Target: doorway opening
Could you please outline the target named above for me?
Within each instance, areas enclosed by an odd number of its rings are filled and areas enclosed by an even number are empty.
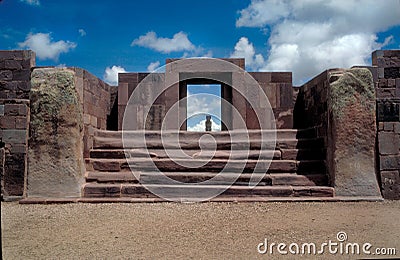
[[[187,131],[221,131],[221,84],[187,84],[187,101],[186,105],[187,109],[186,122]]]

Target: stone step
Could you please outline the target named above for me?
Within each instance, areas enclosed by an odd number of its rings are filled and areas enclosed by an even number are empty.
[[[131,169],[141,171],[152,171],[175,172],[198,171],[209,172],[220,172],[226,166],[225,171],[240,172],[259,172],[264,173],[267,168],[269,173],[276,172],[287,173],[291,172],[306,173],[318,173],[325,172],[325,162],[321,160],[304,160],[300,161],[294,160],[251,160],[229,160],[229,165],[227,165],[228,160],[224,159],[214,159],[210,160],[198,159],[175,159],[173,160],[168,158],[160,159],[156,158],[148,159],[150,158],[121,159],[100,159],[90,158],[89,162],[90,166],[89,168],[98,171],[106,171],[117,172],[123,170]]]
[[[322,149],[324,146],[324,142],[323,138],[293,139],[279,139],[275,140],[271,139],[250,139],[236,138],[232,140],[228,139],[214,139],[208,138],[202,139],[199,144],[199,139],[185,139],[187,140],[179,139],[163,139],[163,141],[155,139],[150,139],[145,141],[140,139],[128,139],[123,142],[123,140],[119,138],[112,138],[95,136],[93,146],[94,149],[119,149],[123,148],[128,149],[140,149],[144,148],[151,149],[191,149],[195,150],[203,148],[223,150],[237,150],[260,149],[264,150],[285,149]]]
[[[325,151],[322,149],[292,149],[270,150],[264,150],[260,151],[256,150],[245,151],[239,150],[217,150],[217,152],[204,150],[201,153],[200,150],[185,150],[182,154],[182,150],[172,149],[167,151],[163,149],[108,149],[92,149],[90,152],[90,158],[118,159],[122,159],[126,156],[129,158],[170,158],[168,157],[177,158],[184,158],[188,156],[199,158],[203,157],[210,158],[210,157],[217,158],[245,159],[258,159],[256,158],[265,159],[300,160],[323,160],[325,157]]]
[[[261,175],[257,174],[241,173],[228,173],[218,174],[210,172],[191,172],[185,173],[173,172],[169,173],[167,172],[162,174],[171,179],[160,178],[160,173],[149,173],[145,172],[140,175],[140,183],[151,184],[157,184],[172,185],[177,183],[175,181],[186,183],[198,183],[205,182],[206,185],[246,185],[253,184],[259,186],[272,186],[281,185],[304,186],[320,186],[327,185],[328,182],[325,174],[303,175],[299,175],[291,173],[271,174],[265,174]],[[253,183],[256,179],[258,183]]]
[[[118,131],[96,130],[94,134],[96,137],[120,139],[124,136],[126,138],[139,138],[145,136],[146,139],[156,139],[160,141],[161,135],[166,138],[175,138],[179,133],[179,138],[184,140],[189,139],[199,139],[202,135],[207,134],[212,136],[217,139],[224,138],[229,138],[230,135],[234,139],[247,135],[253,139],[260,139],[261,135],[269,139],[274,136],[277,139],[291,139],[314,138],[316,137],[316,128],[309,128],[307,129],[293,129],[259,130],[255,129],[241,130],[242,129],[227,131],[199,132],[188,131],[166,130],[160,131],[154,130],[150,130]]]
[[[161,192],[170,198],[181,199],[190,199],[194,200],[198,199],[198,193],[210,192],[210,194],[221,190],[226,190],[217,197],[228,197],[232,196],[239,197],[250,197],[254,196],[277,197],[334,197],[334,190],[332,187],[322,186],[291,186],[287,185],[283,186],[258,186],[254,187],[235,185],[228,187],[221,185],[155,185],[145,185],[154,191]],[[109,184],[87,183],[83,187],[83,197],[88,198],[92,198],[117,197],[121,198],[125,197],[146,198],[157,198],[157,196],[148,190],[142,184]]]
[[[214,151],[212,150],[188,150],[170,149],[166,150],[162,149],[150,149],[146,151],[146,149],[126,149],[124,153],[124,149],[92,149],[90,152],[90,158],[106,158],[110,159],[112,158],[119,159],[127,157],[128,158],[160,158],[158,159],[167,158],[203,158],[228,159],[228,158],[235,159],[258,159],[256,158],[265,159],[281,159],[281,152],[277,150],[267,150],[263,151],[253,150],[248,151],[238,150],[227,151],[221,150]]]
[[[110,183],[139,183],[140,174],[139,173],[135,173],[135,174],[130,171],[110,172],[88,171],[85,176],[86,182]]]
[[[174,184],[175,181],[186,183],[199,183],[215,178],[207,183],[209,185],[226,185],[230,184],[241,185],[248,185],[250,180],[256,179],[260,182],[256,185],[268,186],[275,185],[311,186],[320,186],[327,185],[328,181],[325,174],[300,175],[289,173],[255,175],[247,173],[237,174],[239,173],[225,173],[221,174],[209,172],[167,172],[162,174],[170,179],[161,178],[160,173],[142,172],[137,172],[133,173],[129,171],[115,172],[102,172],[90,171],[86,173],[86,182],[111,183],[135,183],[158,184]]]

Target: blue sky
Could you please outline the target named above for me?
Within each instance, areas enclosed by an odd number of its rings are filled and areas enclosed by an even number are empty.
[[[235,0],[214,1],[209,0],[195,1],[180,0],[126,1],[74,0],[63,1],[57,0],[0,0],[0,49],[33,49],[37,54],[37,66],[72,66],[81,67],[112,84],[116,84],[117,72],[151,71],[164,64],[166,58],[209,56],[215,58],[242,57],[246,58],[246,69],[250,71],[293,71],[294,85],[300,85],[327,68],[369,64],[371,52],[377,49],[400,49],[400,0],[377,0]]]
[[[1,0],[0,5],[0,49],[39,49],[37,65],[41,66],[62,65],[83,67],[102,79],[108,66],[110,75],[104,79],[111,80],[113,72],[124,69],[126,71],[146,71],[164,63],[166,58],[201,56],[224,57],[239,56],[246,57],[247,70],[255,71],[293,71],[295,84],[301,83],[328,67],[344,67],[369,62],[370,52],[375,49],[398,49],[400,44],[400,2],[396,0],[377,1],[373,0],[352,1],[348,0],[283,1],[265,0],[186,1],[182,0],[125,1],[73,0],[66,1],[52,0]],[[172,41],[176,34],[176,42]]]

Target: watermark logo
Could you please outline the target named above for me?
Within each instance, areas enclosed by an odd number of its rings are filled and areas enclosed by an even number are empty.
[[[322,255],[326,254],[337,255],[360,255],[383,256],[396,256],[396,248],[392,247],[376,247],[372,244],[368,242],[361,243],[348,241],[348,237],[346,232],[341,231],[336,234],[336,240],[330,240],[319,243],[308,242],[302,243],[298,243],[294,242],[289,244],[280,242],[281,243],[269,242],[267,238],[262,242],[257,245],[257,251],[259,254],[280,255]]]
[[[257,140],[259,147],[258,152],[264,158],[256,160],[249,182],[249,188],[254,187],[262,180],[270,165],[274,154],[268,151],[275,148],[276,140],[276,131],[274,113],[265,91],[251,75],[241,68],[230,62],[218,59],[202,58],[190,58],[171,62],[146,76],[134,89],[126,105],[122,125],[122,140],[129,168],[133,174],[143,176],[147,174],[147,178],[141,178],[141,184],[148,190],[159,197],[172,201],[204,201],[209,200],[219,195],[231,187],[240,176],[246,166],[251,151],[254,155],[254,150],[251,146],[252,135]],[[180,130],[187,120],[187,100],[181,83],[200,79],[219,83],[228,92],[227,96],[232,96],[229,101],[224,98],[220,99],[222,117],[217,119],[224,125],[229,126],[227,131],[220,135],[210,132],[204,132],[195,138],[189,139],[194,136]],[[200,172],[208,165],[212,165],[214,156],[222,138],[225,145],[230,145],[230,149],[224,150],[224,154],[228,155],[225,165],[212,168],[218,168],[219,172],[209,179],[199,182],[183,182],[169,177],[159,166],[168,160],[169,171],[185,168],[187,172]],[[246,117],[247,107],[252,108],[253,114],[252,120],[260,123],[260,129],[257,136],[254,132],[248,131]],[[159,160],[153,152],[155,146],[157,150],[162,149],[167,158]],[[191,147],[199,152],[191,154],[182,146]],[[240,159],[234,158],[234,149],[240,150]],[[145,149],[141,154],[142,158],[135,158],[138,149]],[[154,118],[158,118],[157,127],[151,126]],[[160,99],[166,100],[165,105],[160,105]],[[209,96],[203,94],[200,98],[205,99]],[[157,147],[160,142],[163,147]]]

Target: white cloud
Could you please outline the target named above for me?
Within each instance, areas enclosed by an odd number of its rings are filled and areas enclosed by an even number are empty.
[[[24,42],[19,43],[19,48],[25,48],[33,50],[36,54],[38,58],[43,60],[46,59],[51,59],[57,61],[61,53],[66,53],[73,49],[77,46],[76,43],[62,40],[53,43],[49,33],[38,33],[34,34],[30,33],[27,36]]]
[[[217,96],[210,94],[203,93],[195,94],[191,94],[188,90],[187,97],[187,117],[190,117],[195,115],[199,113],[203,113],[213,115],[219,118],[221,117],[221,98]]]
[[[109,67],[107,67],[103,76],[103,80],[107,83],[112,86],[117,86],[118,84],[118,73],[125,73],[126,71],[123,67],[113,65],[115,66]]]
[[[158,37],[156,33],[151,31],[144,35],[143,35],[136,39],[132,41],[131,46],[139,46],[149,48],[157,51],[163,53],[167,53],[183,51],[194,51],[196,48],[189,40],[186,33],[182,32],[175,33],[172,38],[168,38]]]
[[[250,5],[246,8],[240,11],[240,16],[236,23],[236,27],[260,27],[264,26],[269,23],[274,22],[280,19],[289,15],[288,5],[283,1],[279,0],[265,1],[253,0]]]
[[[255,54],[255,50],[253,44],[249,42],[249,40],[245,37],[241,37],[234,47],[234,52],[229,56],[232,58],[245,58],[246,66],[252,69],[252,70],[256,70],[260,68],[264,63],[264,59],[262,55],[260,54]]]
[[[196,120],[200,117],[204,119],[206,115],[211,115],[217,118],[221,119],[221,98],[215,95],[209,94],[207,93],[191,94],[188,89],[187,96],[187,118],[191,118],[193,119],[188,121],[187,130],[190,131],[205,131],[205,119],[198,121]],[[211,119],[212,123],[212,131],[220,131],[221,127],[220,123],[217,124],[213,119]],[[202,84],[203,88],[212,87],[208,86],[203,85]],[[193,125],[193,122],[198,122],[197,123]]]
[[[205,131],[205,125],[206,119],[202,120],[195,125],[193,126],[187,126],[187,130],[190,131],[197,131],[195,132]],[[212,124],[211,127],[212,131],[221,131],[221,125],[216,123],[212,118],[211,120]]]
[[[27,4],[35,6],[39,6],[40,5],[40,1],[38,0],[20,0],[20,2],[23,2]]]
[[[79,29],[78,31],[81,37],[87,36],[85,35],[87,34],[86,31],[83,29]]]
[[[280,70],[293,71],[294,84],[299,84],[314,76],[325,69],[335,67],[350,67],[354,65],[368,64],[371,53],[374,49],[379,49],[393,41],[393,36],[388,37],[383,43],[378,42],[377,33],[382,32],[395,25],[400,25],[400,2],[396,0],[379,1],[369,0],[359,1],[337,0],[299,0],[295,1],[253,0],[247,8],[240,11],[240,16],[235,24],[239,27],[258,27],[264,29],[269,29],[270,33],[268,40],[269,50],[263,57],[264,63],[259,70],[270,70],[275,71]],[[252,52],[252,44],[243,44],[247,51],[247,55],[251,65],[256,59],[256,52]]]
[[[197,47],[193,50],[188,52],[184,52],[182,58],[191,58],[195,57],[206,58],[212,58],[213,56],[213,52],[210,50],[206,51],[203,47]]]
[[[160,62],[158,61],[154,62],[152,62],[148,65],[147,70],[147,71],[151,72],[155,70],[160,66]]]

